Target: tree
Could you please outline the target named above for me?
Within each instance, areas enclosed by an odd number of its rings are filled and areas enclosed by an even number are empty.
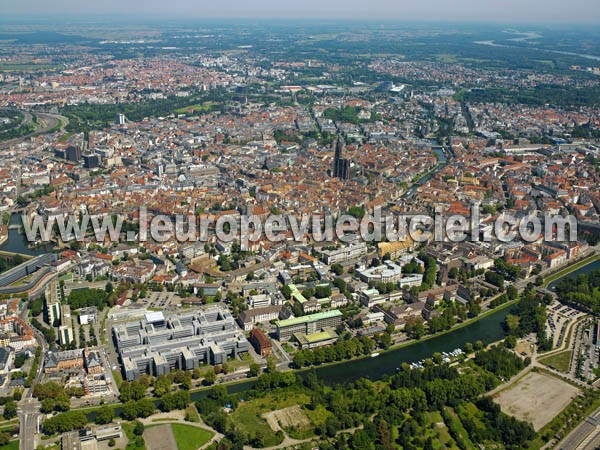
[[[331,269],[334,273],[334,274],[338,276],[342,275],[344,270],[342,265],[338,263],[334,263],[331,267]]]
[[[85,427],[87,423],[86,415],[81,411],[71,411],[59,414],[45,421],[43,425],[44,432],[49,435],[57,433],[64,433],[68,431],[81,429]]]
[[[276,362],[274,358],[272,357],[268,357],[267,359],[266,372],[268,373],[272,373],[276,372]]]
[[[511,333],[516,332],[516,330],[518,330],[520,322],[520,318],[517,316],[510,314],[506,316],[505,321],[508,332]]]
[[[111,423],[114,417],[114,409],[108,406],[103,406],[97,410],[95,421],[96,424],[106,424]]]
[[[11,400],[4,404],[4,410],[3,415],[4,419],[9,420],[17,416],[17,403],[13,400]]]
[[[261,367],[260,365],[256,363],[253,363],[249,365],[248,377],[255,377],[259,375],[261,371]]]
[[[110,438],[108,442],[108,446],[112,448],[113,447],[115,447],[116,443],[115,439],[114,438]]]
[[[20,389],[15,389],[12,394],[13,400],[17,401],[17,402],[21,400],[23,393],[24,392]]]
[[[281,291],[285,299],[286,298],[288,301],[291,297],[291,295],[292,291],[290,287],[291,286],[285,285],[281,288]]]
[[[517,338],[513,335],[510,335],[506,337],[504,341],[504,345],[508,348],[513,349],[516,347],[517,342]]]
[[[144,434],[145,428],[142,422],[141,422],[137,420],[135,421],[134,430],[133,430],[135,435],[140,436]]]
[[[16,354],[14,360],[14,367],[17,368],[21,368],[25,363],[26,359],[26,355],[24,352],[20,352]]]
[[[208,370],[204,375],[204,384],[207,385],[211,385],[215,383],[216,379],[216,375],[214,371],[215,370]]]
[[[320,285],[315,287],[315,294],[316,298],[320,299],[330,297],[332,293],[332,291],[329,285]]]

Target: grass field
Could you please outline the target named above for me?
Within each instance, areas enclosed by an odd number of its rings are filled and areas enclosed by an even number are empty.
[[[177,445],[173,430],[169,424],[165,424],[163,425],[155,425],[146,427],[143,435],[146,447],[147,450],[177,450]]]
[[[540,373],[530,372],[510,387],[497,394],[494,399],[501,407],[503,412],[514,416],[520,420],[531,422],[536,431],[540,430],[543,426],[549,422],[565,408],[579,392],[577,388],[551,375]]]
[[[145,444],[137,446],[136,441],[137,436],[134,433],[133,428],[134,430],[134,425],[127,423],[122,423],[122,427],[128,439],[128,443],[125,450],[146,450]]]
[[[444,407],[445,410],[451,418],[451,420],[447,425],[456,429],[457,433],[464,445],[468,450],[476,450],[475,445],[471,441],[468,434],[456,412],[452,408],[448,407]]]
[[[437,433],[437,437],[442,445],[441,449],[442,448],[448,448],[453,449],[458,448],[456,444],[452,438],[440,412],[438,411],[434,411],[427,414],[433,426],[432,427]]]
[[[196,104],[180,108],[175,110],[175,113],[179,114],[192,113],[200,111],[206,112],[210,110],[213,104],[212,102],[206,102],[202,104]]]
[[[214,434],[212,431],[184,424],[172,424],[171,426],[177,445],[178,450],[196,450],[203,446],[213,438]]]
[[[541,363],[546,365],[552,368],[562,372],[568,372],[570,367],[570,362],[572,355],[572,350],[568,350],[543,358],[539,360]]]
[[[1,446],[0,445],[0,450],[19,450],[19,441],[17,440],[13,441],[12,441],[5,445]]]
[[[251,435],[256,435],[258,430],[263,436],[263,442],[266,447],[279,444],[280,439],[276,436],[275,432],[268,422],[263,416],[274,411],[281,410],[295,406],[302,406],[309,403],[310,399],[309,396],[303,393],[296,393],[288,391],[283,391],[272,393],[263,398],[248,401],[240,404],[232,415],[232,419],[239,429]],[[304,429],[305,432],[313,427],[309,427]],[[317,425],[313,421],[312,425]],[[302,431],[302,435],[307,434]],[[326,417],[324,413],[322,416]]]
[[[449,428],[445,422],[440,411],[432,411],[425,414],[425,419],[418,427],[414,435],[409,436],[401,435],[402,431],[402,426],[395,426],[392,431],[392,438],[395,442],[400,438],[410,441],[414,448],[422,448],[425,441],[431,439],[432,447],[435,450],[459,450],[460,448],[450,432]],[[460,423],[459,419],[455,415],[457,423]],[[409,420],[408,414],[405,414],[406,419]]]

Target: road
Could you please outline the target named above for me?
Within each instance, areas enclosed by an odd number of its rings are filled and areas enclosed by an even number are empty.
[[[40,404],[32,395],[33,388],[29,388],[23,396],[18,409],[20,421],[20,443],[19,450],[35,450],[35,436],[39,431],[40,411]],[[35,327],[31,326],[28,319],[28,309],[26,305],[22,308],[20,315],[22,320],[30,325],[35,337],[41,349],[40,359],[37,372],[33,380],[32,387],[40,383],[43,371],[43,357],[47,350],[47,345],[45,339]]]
[[[40,416],[39,410],[40,406],[39,402],[32,398],[26,398],[19,404],[20,432],[20,441],[19,450],[35,450],[35,436],[38,431]]]
[[[21,111],[25,116],[25,123],[31,122],[33,113],[37,116],[38,128],[33,132],[27,135],[17,138],[5,141],[0,143],[0,149],[6,149],[18,144],[32,137],[47,133],[62,123],[63,128],[68,122],[68,118],[55,114],[36,112]]]
[[[600,407],[591,414],[565,438],[556,445],[554,449],[563,450],[569,450],[593,448],[588,446],[593,441],[597,441],[600,434]]]

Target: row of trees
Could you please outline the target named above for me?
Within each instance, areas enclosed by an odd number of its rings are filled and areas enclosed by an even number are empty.
[[[87,416],[81,411],[68,411],[56,415],[44,421],[43,426],[44,433],[51,435],[57,433],[64,433],[70,431],[84,428],[87,423]]]
[[[336,361],[340,361],[363,355],[369,355],[374,350],[375,346],[374,341],[365,336],[360,337],[351,337],[337,341],[334,345],[317,348],[312,350],[306,349],[299,349],[294,356],[294,365],[298,368],[321,364]]]
[[[568,277],[560,281],[556,287],[556,292],[560,298],[561,302],[596,313],[600,313],[600,270],[596,270],[588,274],[583,274],[576,277]]]

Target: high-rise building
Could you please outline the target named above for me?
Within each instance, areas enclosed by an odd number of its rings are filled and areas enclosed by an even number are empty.
[[[117,114],[115,120],[116,124],[119,125],[124,125],[126,120],[125,115],[123,114]]]
[[[89,154],[87,155],[83,155],[84,167],[90,169],[98,168],[100,165],[100,159],[99,155],[95,154]]]
[[[75,162],[79,162],[81,159],[81,147],[77,145],[71,145],[67,147],[65,154],[67,160]]]
[[[345,180],[350,178],[350,167],[348,159],[342,158],[343,149],[345,145],[342,138],[340,136],[336,144],[334,159],[333,164],[333,176],[340,179]]]
[[[44,318],[47,323],[51,326],[60,322],[61,318],[61,303],[60,298],[59,287],[58,283],[54,279],[46,288],[45,293]]]

